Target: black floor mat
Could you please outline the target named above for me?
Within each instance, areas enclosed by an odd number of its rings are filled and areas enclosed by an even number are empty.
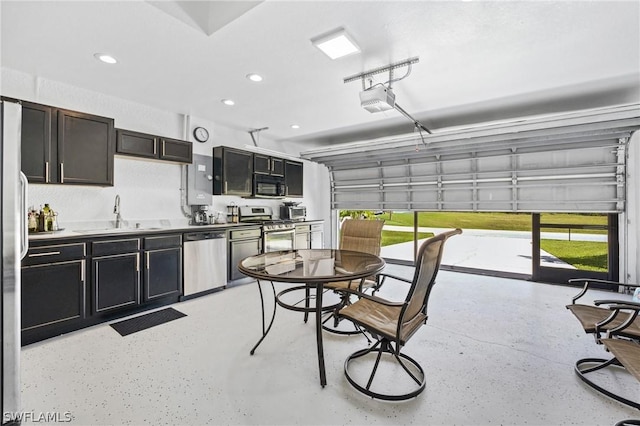
[[[185,316],[187,315],[172,308],[168,308],[143,315],[111,324],[111,327],[118,332],[122,337],[133,333],[153,327]]]

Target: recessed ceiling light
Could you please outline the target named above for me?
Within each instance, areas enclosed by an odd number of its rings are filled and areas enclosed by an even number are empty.
[[[310,40],[312,43],[324,53],[332,59],[335,59],[360,52],[360,50],[353,39],[348,35],[344,29],[340,28],[339,29],[316,37]]]
[[[235,103],[233,100],[229,99],[222,99],[221,102],[226,105],[228,106],[232,106],[236,104]]]
[[[257,82],[261,82],[263,79],[263,77],[259,75],[254,73],[251,73],[246,75],[246,78],[252,81]]]
[[[292,124],[290,127],[293,129],[299,129],[300,127],[300,126],[296,124]]]
[[[97,59],[105,63],[109,64],[113,64],[117,63],[117,59],[112,56],[107,54],[101,53],[95,53],[94,56]]]

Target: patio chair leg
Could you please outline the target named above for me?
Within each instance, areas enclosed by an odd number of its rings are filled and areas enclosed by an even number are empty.
[[[347,358],[344,365],[345,375],[350,384],[358,391],[373,398],[384,400],[397,401],[406,400],[414,397],[421,393],[425,388],[426,381],[423,369],[415,360],[404,354],[394,347],[388,339],[383,338],[379,340],[372,346],[355,352]],[[375,376],[380,366],[380,362],[384,353],[388,354],[400,364],[404,370],[418,386],[409,392],[402,394],[385,394],[371,390],[371,388]],[[374,363],[366,385],[361,385],[353,378],[349,372],[349,365],[351,361],[369,354],[377,349],[376,359]],[[419,373],[422,379],[418,377],[407,368],[407,363],[411,364]]]
[[[621,366],[620,362],[614,357],[608,360],[597,358],[587,358],[581,359],[576,362],[574,370],[581,380],[594,389],[607,396],[622,403],[640,410],[640,403],[635,401],[630,400],[624,397],[614,393],[602,387],[589,379],[585,374],[596,371],[612,365],[615,366]],[[585,364],[595,364],[595,366],[586,368],[581,368]]]

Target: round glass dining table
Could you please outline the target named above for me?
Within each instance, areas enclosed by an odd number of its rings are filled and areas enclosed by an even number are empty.
[[[384,268],[386,262],[378,256],[366,253],[346,250],[332,249],[300,249],[300,250],[273,252],[248,257],[239,262],[238,267],[239,271],[248,276],[257,279],[262,308],[262,336],[249,353],[253,354],[267,335],[273,324],[277,305],[287,309],[305,312],[305,321],[307,313],[311,312],[315,314],[316,335],[320,383],[324,387],[326,383],[322,334],[322,311],[333,309],[336,305],[327,307],[322,305],[322,299],[325,283],[360,280],[376,274]],[[265,302],[260,281],[270,282],[275,301],[269,324],[266,324]],[[304,307],[286,303],[282,300],[282,296],[290,291],[306,289],[306,302]],[[273,282],[288,283],[294,284],[277,294]],[[309,305],[310,290],[315,288],[315,302],[313,306]]]

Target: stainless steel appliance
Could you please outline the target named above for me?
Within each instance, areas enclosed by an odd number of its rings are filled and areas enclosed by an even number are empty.
[[[210,224],[210,220],[208,214],[208,205],[191,205],[191,216],[190,225],[206,225]]]
[[[26,254],[28,247],[27,208],[27,180],[20,170],[20,157],[22,108],[20,104],[3,100],[0,103],[0,133],[1,151],[0,172],[2,176],[2,194],[0,208],[2,212],[1,230],[2,240],[2,302],[1,306],[2,324],[1,356],[2,360],[2,424],[11,424],[15,419],[11,416],[19,414],[21,408],[20,399],[20,348],[21,344],[20,261]]]
[[[274,220],[271,207],[265,206],[241,206],[239,209],[239,218],[240,222],[249,223],[262,223],[262,229],[263,251],[268,252],[286,250],[293,250],[295,241],[295,222],[288,220]]]
[[[184,296],[186,297],[199,293],[208,292],[226,286],[227,282],[227,249],[226,232],[222,230],[216,231],[186,233],[184,236],[184,243],[183,247],[184,255]]]
[[[256,197],[274,198],[280,197],[284,197],[286,192],[286,188],[283,177],[277,176],[254,174],[254,188],[253,195]]]
[[[213,202],[213,157],[197,154],[193,154],[192,163],[187,166],[187,205],[211,205]]]
[[[306,219],[306,207],[303,206],[287,204],[280,206],[280,218],[284,220],[303,221]]]

